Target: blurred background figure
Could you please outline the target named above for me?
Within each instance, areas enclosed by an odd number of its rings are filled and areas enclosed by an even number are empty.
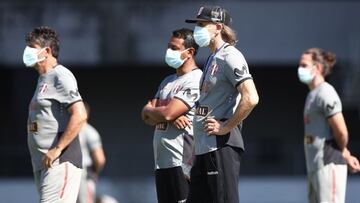
[[[307,50],[302,54],[298,71],[298,76],[300,81],[308,86],[310,90],[306,98],[304,110],[304,122],[305,128],[304,145],[306,162],[308,177],[309,203],[330,202],[344,203],[345,199],[347,176],[347,164],[351,173],[355,173],[360,171],[360,167],[358,159],[351,155],[347,147],[349,138],[346,124],[342,112],[342,103],[335,89],[325,79],[332,71],[336,62],[336,55],[318,48],[312,48]]]
[[[96,203],[118,203],[118,201],[113,197],[109,195],[101,195],[96,198]]]
[[[100,172],[103,168],[105,164],[106,160],[102,144],[100,135],[96,129],[91,125],[87,121],[81,130],[79,134],[80,143],[82,152],[83,160],[83,171],[81,180],[80,189],[77,201],[77,203],[95,203],[96,191],[96,185],[98,177]],[[90,112],[90,108],[89,104],[85,102],[85,106],[87,114],[89,120]]]

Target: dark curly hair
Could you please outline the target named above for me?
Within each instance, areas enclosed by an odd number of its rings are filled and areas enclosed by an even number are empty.
[[[58,58],[60,46],[59,48],[59,42],[58,35],[55,30],[54,30],[49,27],[45,26],[41,26],[35,28],[30,32],[26,35],[25,40],[28,46],[34,43],[39,45],[41,48],[49,47],[51,48],[53,57]]]
[[[185,28],[181,28],[183,29],[176,30],[172,32],[172,36],[176,38],[179,38],[184,40],[184,44],[183,44],[186,49],[190,48],[194,48],[195,52],[194,53],[195,56],[197,54],[198,46],[195,41],[193,35],[193,31],[189,29]]]

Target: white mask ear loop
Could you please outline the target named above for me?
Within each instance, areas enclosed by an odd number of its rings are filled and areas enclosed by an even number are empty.
[[[186,49],[182,51],[181,50],[181,54],[185,52],[186,51],[190,49],[191,48],[188,48]],[[188,60],[190,58],[186,57],[184,60],[184,62]],[[181,57],[181,56],[180,54],[180,59]]]
[[[37,63],[42,61],[46,59],[46,57],[44,57],[42,58],[37,60]],[[39,54],[43,52],[46,48],[44,48],[40,50],[37,54],[39,57]]]

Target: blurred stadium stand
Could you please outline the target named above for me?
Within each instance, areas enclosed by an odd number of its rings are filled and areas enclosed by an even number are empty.
[[[152,129],[141,122],[140,115],[141,108],[155,93],[159,82],[167,75],[174,71],[167,67],[147,66],[132,65],[126,68],[120,65],[106,68],[101,67],[88,69],[73,66],[69,66],[76,75],[81,93],[84,99],[92,105],[92,114],[89,122],[95,125],[102,135],[106,154],[109,158],[103,175],[116,176],[147,176],[153,174]],[[250,64],[251,70],[262,100],[244,124],[244,137],[247,151],[243,159],[242,170],[243,175],[297,175],[305,173],[302,140],[302,110],[307,90],[305,86],[298,82],[295,69],[287,66],[281,67],[260,66]],[[0,69],[0,89],[6,99],[2,99],[2,115],[0,119],[2,134],[0,138],[1,159],[5,161],[0,170],[0,174],[4,176],[31,176],[31,171],[28,150],[26,144],[26,124],[28,103],[33,93],[37,78],[37,74],[34,70],[22,68],[11,68],[7,69]],[[359,118],[356,110],[345,108],[344,113],[350,132],[350,146],[355,154],[360,155],[360,137]]]

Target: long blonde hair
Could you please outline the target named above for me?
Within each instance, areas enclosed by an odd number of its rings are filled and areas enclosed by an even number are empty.
[[[234,30],[228,26],[224,24],[223,25],[223,29],[221,31],[221,35],[223,40],[231,45],[233,45],[233,46],[237,43],[236,34]]]

